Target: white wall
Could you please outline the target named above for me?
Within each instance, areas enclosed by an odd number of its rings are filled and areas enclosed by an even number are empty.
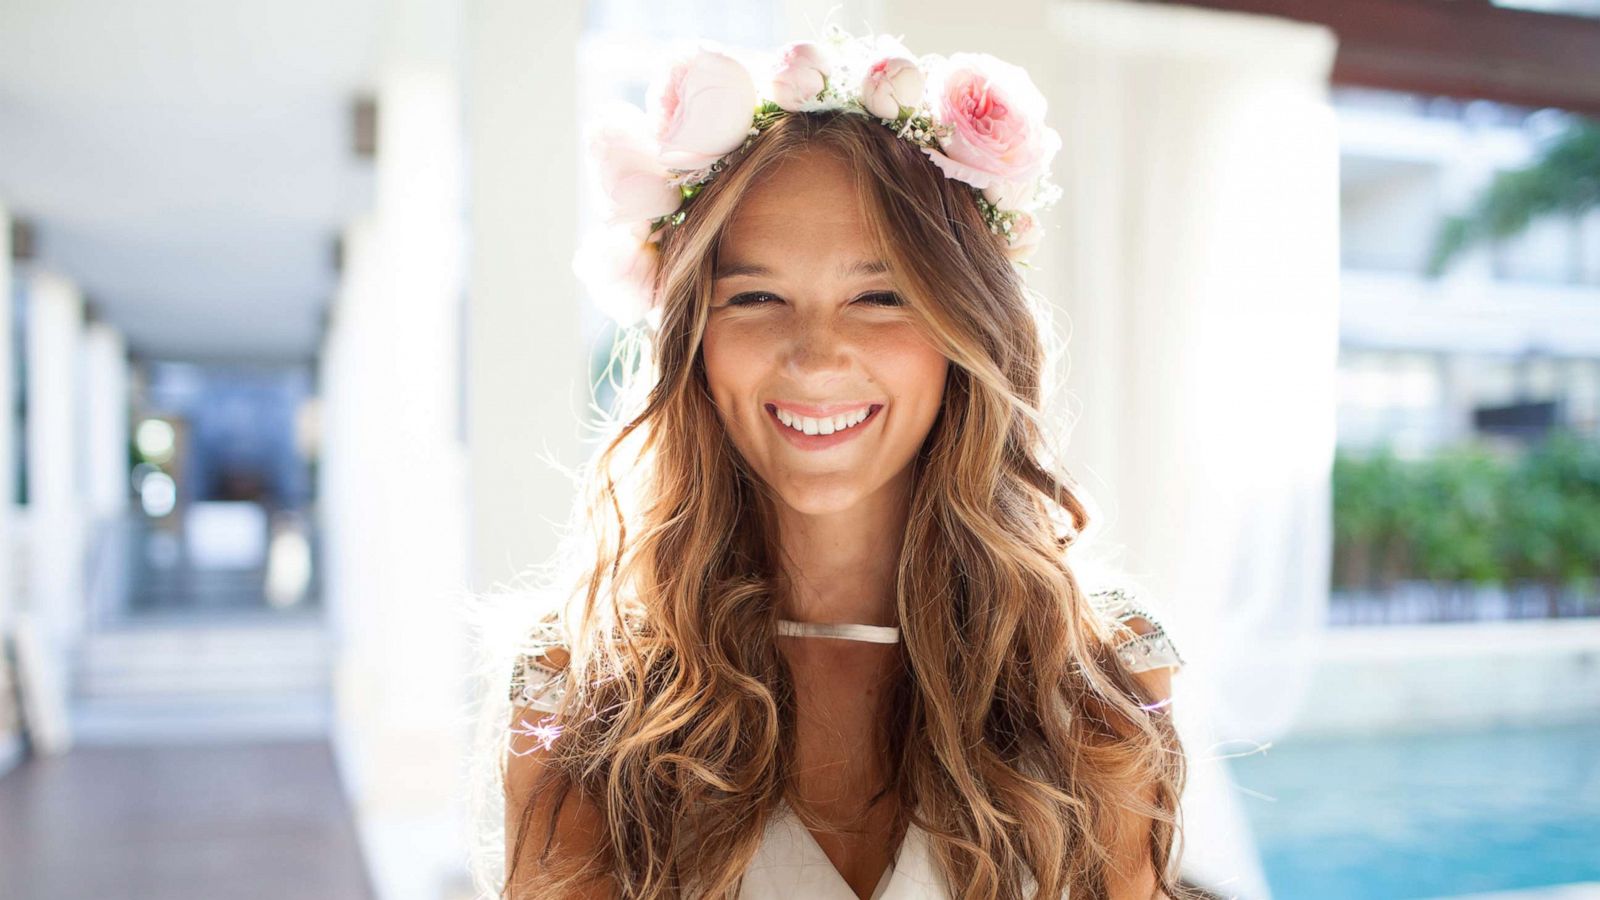
[[[1346,155],[1340,162],[1346,173],[1341,186],[1341,257],[1346,267],[1417,273],[1425,266],[1432,246],[1433,232],[1442,218],[1439,166],[1429,163],[1371,160]],[[1349,176],[1352,171],[1368,172],[1357,181]]]

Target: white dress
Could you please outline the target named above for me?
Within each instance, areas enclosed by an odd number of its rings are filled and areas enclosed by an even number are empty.
[[[823,849],[787,803],[782,801],[770,818],[761,843],[745,874],[739,900],[858,900],[857,896],[828,858]],[[948,900],[951,896],[934,861],[925,831],[911,824],[894,860],[884,873],[871,896],[872,900]],[[1140,616],[1153,626],[1148,632],[1121,644],[1116,651],[1134,673],[1165,667],[1181,668],[1185,662],[1159,620],[1120,588],[1091,593],[1091,602],[1106,618],[1121,621]],[[555,713],[564,690],[564,672],[545,667],[527,655],[518,659],[510,685],[513,705]],[[1032,897],[1033,885],[1030,878],[1025,894]]]

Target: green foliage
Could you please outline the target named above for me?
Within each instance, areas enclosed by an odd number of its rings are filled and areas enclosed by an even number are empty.
[[[1577,217],[1600,204],[1600,122],[1580,117],[1542,152],[1538,160],[1526,168],[1499,172],[1465,215],[1446,217],[1437,232],[1426,271],[1431,278],[1440,275],[1452,260],[1473,244],[1487,240],[1508,238],[1523,231],[1533,219],[1555,212]]]
[[[1554,582],[1594,576],[1600,563],[1600,444],[1563,433],[1556,434],[1514,470],[1509,489],[1521,499],[1511,507],[1505,537],[1507,566],[1515,577],[1532,578]]]
[[[1401,461],[1386,447],[1369,454],[1337,453],[1333,472],[1335,588],[1380,589],[1401,579],[1508,584],[1515,581],[1539,581],[1550,585],[1600,576],[1600,442],[1559,431],[1525,454],[1506,457],[1474,444],[1453,448],[1425,460]]]
[[[1405,509],[1407,522],[1418,545],[1417,557],[1423,576],[1433,580],[1484,582],[1495,580],[1498,573],[1496,539],[1502,518],[1503,494],[1503,468],[1495,458],[1471,446],[1451,449],[1414,473],[1413,504]]]

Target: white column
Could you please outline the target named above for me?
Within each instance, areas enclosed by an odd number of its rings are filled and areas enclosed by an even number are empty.
[[[26,440],[28,501],[25,512],[25,553],[28,569],[21,610],[37,634],[35,675],[45,716],[44,731],[62,738],[56,749],[66,749],[65,714],[67,673],[85,622],[84,571],[84,507],[81,477],[82,406],[81,371],[83,304],[78,287],[68,279],[40,269],[27,280],[27,427]]]
[[[14,392],[12,351],[13,287],[11,234],[11,217],[6,207],[0,203],[0,396],[5,404],[5,411],[0,414],[0,646],[8,645],[12,633],[15,604],[15,582],[12,562],[16,556],[12,523],[15,513],[15,476],[17,460],[13,450],[15,421],[11,401]],[[21,749],[19,712],[15,704],[16,688],[10,677],[10,667],[0,664],[0,776],[9,770],[20,757]]]
[[[124,338],[114,326],[102,321],[89,323],[83,334],[86,408],[84,448],[86,453],[85,490],[88,513],[95,521],[119,516],[127,509],[129,488],[128,444],[129,440],[128,395],[128,365]]]
[[[27,289],[27,480],[28,496],[27,511],[30,570],[28,605],[48,637],[66,650],[82,623],[81,581],[83,498],[79,461],[81,388],[79,384],[83,303],[76,284],[49,271],[38,271],[30,277]]]
[[[471,156],[471,252],[467,347],[467,422],[472,484],[472,567],[474,587],[484,589],[509,582],[520,572],[549,558],[557,543],[552,522],[565,522],[572,498],[570,483],[540,459],[548,455],[571,467],[580,461],[580,420],[587,406],[588,355],[581,329],[581,292],[571,268],[577,217],[578,126],[576,98],[576,51],[584,13],[584,3],[533,4],[516,0],[469,0],[466,42],[467,131]]]
[[[6,207],[0,203],[0,399],[5,403],[5,411],[0,416],[0,642],[8,635],[15,606],[13,561],[15,557],[12,521],[16,512],[16,473],[18,462],[14,449],[15,414],[11,401],[15,387],[13,379],[13,302],[14,292],[11,237],[11,217]],[[4,681],[5,668],[0,666],[0,723],[10,722],[7,711],[13,695]]]
[[[1286,730],[1302,694],[1325,609],[1330,545],[1328,482],[1334,445],[1334,390],[1338,332],[1338,193],[1336,121],[1325,91],[1336,42],[1328,29],[1288,20],[1122,0],[1028,0],[991,5],[976,22],[967,3],[889,0],[885,31],[901,31],[917,52],[985,51],[1028,68],[1049,102],[1049,120],[1064,140],[1053,170],[1065,196],[1044,218],[1047,233],[1027,280],[1051,302],[1067,380],[1050,409],[1067,434],[1066,464],[1095,502],[1091,539],[1075,549],[1074,567],[1138,573],[1134,586],[1167,624],[1190,664],[1174,681],[1174,711],[1191,763],[1185,800],[1187,875],[1247,898],[1267,895],[1242,805],[1215,750],[1224,739],[1270,741]]]
[[[1061,43],[1056,82],[1049,87],[1066,140],[1060,164],[1066,204],[1052,253],[1064,276],[1054,288],[1072,335],[1070,389],[1083,402],[1069,456],[1107,501],[1105,537],[1143,581],[1190,660],[1188,671],[1175,679],[1175,717],[1191,754],[1187,861],[1197,878],[1249,898],[1268,894],[1244,808],[1261,800],[1235,791],[1218,748],[1239,752],[1287,734],[1304,696],[1326,615],[1331,544],[1330,477],[1334,450],[1338,335],[1338,139],[1326,86],[1336,44],[1328,29],[1285,19],[1110,0],[1074,0],[1059,6],[1054,31]]]
[[[459,599],[467,583],[464,454],[459,438],[459,322],[462,293],[463,158],[456,48],[457,7],[446,0],[397,0],[391,4],[377,84],[378,128],[374,210],[346,233],[344,276],[335,300],[323,365],[325,465],[322,500],[327,518],[328,600],[340,646],[336,677],[336,748],[377,894],[383,900],[436,900],[462,882],[468,835],[460,768],[467,742],[463,711],[467,697]]]

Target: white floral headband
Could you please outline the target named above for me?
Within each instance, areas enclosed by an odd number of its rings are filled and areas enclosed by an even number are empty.
[[[626,327],[644,318],[658,328],[660,308],[652,288],[663,233],[684,220],[683,205],[778,118],[788,113],[834,110],[873,117],[921,149],[947,177],[970,185],[989,229],[1004,240],[1007,257],[1020,263],[1032,255],[1042,234],[1036,214],[1056,201],[1062,191],[1049,180],[1049,168],[1062,140],[1045,122],[1046,101],[1024,69],[979,52],[913,57],[898,39],[885,36],[852,37],[837,26],[829,26],[825,46],[800,40],[781,48],[763,85],[731,53],[704,39],[648,89],[647,111],[621,102],[588,128],[585,145],[596,164],[607,207],[603,228],[584,238],[572,265],[602,310]]]

